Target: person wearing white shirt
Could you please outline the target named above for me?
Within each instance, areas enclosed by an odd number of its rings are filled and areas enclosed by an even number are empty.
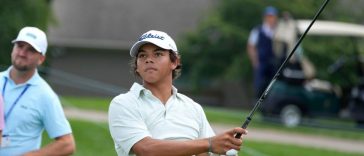
[[[173,80],[179,76],[181,71],[181,64],[180,56],[175,43],[169,35],[160,31],[152,30],[143,34],[139,39],[132,47],[130,51],[132,58],[131,65],[134,73],[142,80],[143,84],[134,83],[129,92],[117,96],[111,101],[108,114],[109,116],[109,127],[111,135],[114,141],[116,151],[119,156],[134,155],[156,155],[160,156],[181,155],[195,155],[224,154],[231,149],[239,150],[242,143],[242,139],[233,138],[236,133],[246,134],[247,131],[239,127],[231,129],[219,135],[215,135],[206,117],[202,107],[191,99],[177,91],[173,84]]]
[[[251,32],[248,40],[247,49],[248,55],[252,65],[254,73],[254,85],[255,95],[257,98],[261,95],[268,84],[273,77],[277,69],[277,59],[273,50],[273,38],[275,30],[277,23],[277,9],[271,6],[265,7],[263,19],[263,24],[255,27]]]

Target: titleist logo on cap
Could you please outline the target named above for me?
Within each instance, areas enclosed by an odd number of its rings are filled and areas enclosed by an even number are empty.
[[[31,33],[26,33],[26,35],[34,39],[38,38],[37,37],[37,36]]]
[[[139,39],[139,41],[143,40],[147,38],[156,38],[162,40],[164,40],[165,37],[163,36],[157,35],[159,34],[153,34],[150,33],[142,35]]]

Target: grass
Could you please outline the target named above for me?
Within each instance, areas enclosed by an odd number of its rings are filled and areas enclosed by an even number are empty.
[[[325,156],[329,155],[342,156],[358,156],[363,154],[348,153],[340,152],[329,150],[324,149],[316,148],[303,147],[285,144],[280,144],[268,142],[259,142],[247,140],[245,141],[244,142],[244,146],[239,154],[239,156],[308,156],[306,155],[313,156]]]
[[[253,121],[250,123],[249,128],[269,129],[273,129],[286,132],[293,133],[300,133],[313,135],[333,137],[340,138],[356,140],[364,140],[364,130],[352,131],[345,130],[339,129],[315,128],[315,127],[300,126],[293,128],[288,128],[276,123],[263,122],[258,112],[254,117]],[[222,108],[204,107],[205,112],[207,117],[210,122],[215,123],[221,123],[234,125],[241,126],[243,121],[244,121],[249,112],[244,110],[230,109]]]
[[[102,124],[98,123],[89,122],[74,120],[70,120],[71,126],[72,124],[73,134],[75,138],[77,150],[74,156],[97,156],[102,155],[109,156],[116,155],[113,142],[109,133],[108,127],[106,123]],[[300,156],[304,156],[308,155],[313,156],[322,156],[326,155],[345,156],[358,156],[361,154],[355,154],[339,152],[328,150],[323,149],[302,147],[290,145],[256,141],[246,140],[242,149],[239,153],[239,156],[293,156],[291,155]],[[43,146],[51,141],[44,132],[43,139]]]
[[[112,99],[112,98],[91,97],[76,97],[69,96],[65,97],[61,97],[62,104],[66,106],[70,106],[79,108],[95,110],[108,112],[108,107]]]
[[[254,117],[252,122],[250,123],[249,128],[272,129],[292,133],[301,133],[315,135],[334,137],[347,139],[360,140],[364,140],[364,135],[363,131],[352,131],[336,129],[314,128],[316,127],[299,126],[295,128],[287,128],[279,124],[263,122],[258,112]],[[234,125],[236,127],[240,126],[245,119],[249,112],[245,110],[241,109],[229,109],[217,107],[208,107],[204,106],[205,113],[209,121],[213,123],[221,123],[230,125]],[[66,106],[71,106],[86,109],[96,110],[103,111],[107,112],[109,104],[112,98],[85,97],[84,97],[62,97],[61,99],[63,104]]]
[[[100,124],[100,123],[87,122],[83,121],[74,120],[70,120],[70,123],[72,127],[73,133],[76,143],[76,148],[77,148],[76,152],[73,156],[107,156],[116,155],[116,153],[114,149],[114,144],[111,137],[109,132],[107,123]],[[45,132],[43,135],[43,145],[48,143],[51,141],[46,134]]]

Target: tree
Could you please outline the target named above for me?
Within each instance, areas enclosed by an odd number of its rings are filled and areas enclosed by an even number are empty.
[[[46,31],[48,25],[52,19],[50,4],[50,0],[1,0],[0,11],[0,45],[1,43],[0,50],[0,64],[4,67],[11,65],[10,58],[11,50],[13,45],[10,43],[16,36],[18,32],[22,27],[27,26],[34,26]]]
[[[219,1],[208,17],[202,21],[196,30],[184,36],[180,48],[181,49],[184,77],[194,89],[203,88],[209,85],[221,85],[220,82],[233,80],[238,81],[242,79],[251,83],[252,75],[252,69],[246,51],[246,43],[251,29],[255,26],[261,23],[262,11],[266,6],[271,5],[276,7],[281,11],[288,11],[297,19],[312,19],[315,14],[324,1],[310,0],[275,1],[269,0],[227,0],[223,1]],[[326,43],[322,45],[318,45],[313,42],[309,42],[304,46],[308,48],[307,55],[315,57],[319,59],[325,59],[325,61],[314,59],[314,63],[319,63],[318,66],[319,75],[327,78],[328,76],[324,74],[321,64],[327,65],[337,59],[338,54],[337,49],[332,48],[345,47],[346,42],[336,42],[338,46],[326,46],[331,43]],[[355,16],[350,16],[347,10],[340,8],[345,4],[349,6],[355,1],[331,1],[319,18],[324,19],[358,22],[360,18],[360,14],[356,12]],[[327,57],[327,51],[336,53]]]

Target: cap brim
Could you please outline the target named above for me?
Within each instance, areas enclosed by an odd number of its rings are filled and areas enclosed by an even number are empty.
[[[18,39],[17,41],[16,39],[14,40],[10,43],[14,43],[13,44],[20,41],[25,42],[31,45],[35,50],[43,55],[43,52],[41,52],[40,48],[35,45],[35,44],[30,42],[26,40]]]
[[[159,42],[152,39],[148,40],[147,39],[145,40],[136,42],[132,47],[130,51],[130,55],[133,57],[137,57],[136,56],[140,47],[145,44],[148,43],[154,44],[155,45],[161,48],[170,50],[174,50],[169,48],[171,47],[169,47],[169,46]]]
[[[145,44],[147,43],[151,43],[153,42],[145,41],[139,41],[135,43],[132,47],[130,51],[130,55],[133,57],[137,57],[136,56],[140,47]]]

